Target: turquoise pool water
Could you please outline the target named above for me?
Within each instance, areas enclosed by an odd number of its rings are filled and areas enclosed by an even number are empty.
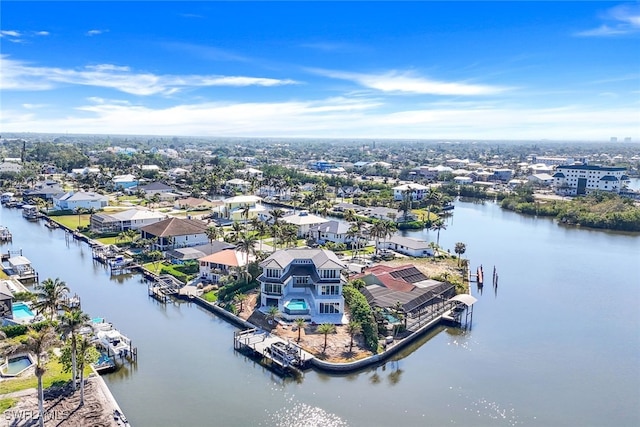
[[[287,305],[286,307],[290,310],[306,310],[309,308],[308,307],[305,300],[303,299],[292,299]]]
[[[6,368],[3,373],[10,375],[15,375],[21,372],[25,369],[32,365],[31,359],[27,356],[21,356],[14,359],[9,360]]]
[[[34,317],[34,314],[26,304],[22,303],[14,303],[12,305],[13,317],[16,319],[22,319]]]

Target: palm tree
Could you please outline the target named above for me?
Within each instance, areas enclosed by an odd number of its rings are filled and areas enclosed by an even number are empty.
[[[280,313],[278,307],[276,306],[270,306],[267,312],[267,318],[269,322],[270,325]]]
[[[100,355],[98,351],[88,338],[85,336],[81,336],[78,340],[77,351],[78,367],[80,379],[80,406],[84,405],[84,388],[85,382],[84,375],[84,371],[87,364],[96,363],[98,360]]]
[[[325,335],[324,336],[325,340],[324,341],[323,354],[326,350],[327,344],[327,337],[329,333],[335,333],[336,329],[335,325],[330,323],[322,323],[324,324],[319,325],[317,329],[318,332]]]
[[[205,233],[211,245],[219,236],[219,232],[217,227],[213,226],[209,226],[205,231]]]
[[[352,209],[347,209],[344,213],[344,220],[348,222],[352,222],[355,220],[356,216],[356,214],[354,210]]]
[[[298,329],[298,337],[297,341],[300,342],[301,338],[301,333],[302,329],[306,326],[306,320],[302,318],[296,318],[294,322],[295,322],[296,326]]]
[[[354,336],[361,332],[362,328],[360,323],[356,321],[351,321],[348,325],[347,330],[350,336],[350,347],[349,352],[351,352],[352,351],[353,343]]]
[[[45,372],[46,372],[44,356],[56,341],[56,337],[55,333],[51,327],[47,326],[39,331],[31,330],[28,331],[26,339],[22,344],[19,349],[34,354],[36,358],[35,374],[37,378],[39,421],[39,426],[44,427],[44,406],[43,383],[42,379]]]
[[[244,233],[236,243],[236,250],[240,251],[245,253],[245,269],[248,270],[249,260],[249,255],[250,253],[254,255],[256,254],[255,245],[258,239],[254,234],[249,235]]]
[[[131,243],[133,243],[133,240],[138,236],[138,232],[137,231],[132,229],[129,229],[123,232],[126,239]]]
[[[251,205],[247,204],[243,206],[241,210],[241,216],[245,218],[245,233],[248,232],[248,219],[250,211],[250,206]]]
[[[78,330],[89,322],[89,315],[83,312],[79,309],[73,309],[65,312],[61,320],[60,327],[62,334],[64,338],[70,337],[71,341],[72,376],[72,387],[75,392],[76,389],[77,367],[77,359],[76,334]]]
[[[44,313],[48,312],[50,320],[52,320],[57,311],[64,306],[64,302],[66,295],[70,290],[64,281],[61,281],[59,278],[53,279],[48,278],[42,282],[42,286],[38,290],[36,294],[38,298],[38,302],[34,303],[34,307],[38,313]]]
[[[374,223],[369,232],[370,236],[375,239],[375,254],[379,253],[378,252],[378,248],[380,239],[386,237],[387,229],[383,221],[378,221]]]
[[[437,241],[436,243],[439,247],[439,240],[440,230],[446,230],[446,224],[441,220],[443,219],[440,219],[434,222],[433,222],[430,228],[431,230],[436,231],[437,231]]]
[[[465,244],[461,242],[457,242],[455,245],[455,249],[454,250],[457,255],[458,253],[458,268],[460,265],[460,256],[466,252],[466,246]]]
[[[235,295],[234,298],[235,301],[240,304],[240,308],[239,312],[241,313],[243,310],[243,305],[244,301],[246,301],[248,297],[246,294],[241,293]]]
[[[86,209],[82,207],[78,207],[74,209],[76,214],[78,215],[78,229],[80,226],[81,220],[81,216],[85,211],[86,213]]]
[[[288,247],[289,245],[294,246],[296,245],[298,233],[298,229],[295,225],[291,224],[285,224],[281,229],[281,236],[282,242]]]
[[[240,239],[242,234],[242,228],[239,222],[234,222],[231,227],[231,232],[228,236],[229,241],[233,241],[232,242],[236,241]]]
[[[432,206],[438,203],[442,199],[441,195],[435,188],[431,187],[430,187],[426,195],[425,196],[425,200],[427,203],[428,210],[427,215],[427,220],[431,225],[431,220],[430,215]]]

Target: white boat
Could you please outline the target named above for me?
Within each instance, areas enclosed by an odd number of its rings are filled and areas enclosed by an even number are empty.
[[[110,354],[121,356],[125,356],[131,352],[131,340],[122,334],[118,330],[112,329],[110,330],[102,330],[97,332],[96,335],[100,343],[107,349]]]

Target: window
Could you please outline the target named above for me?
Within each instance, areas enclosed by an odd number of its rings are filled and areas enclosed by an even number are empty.
[[[321,295],[339,295],[340,293],[340,285],[329,285],[327,286],[322,286],[321,289]]]
[[[282,285],[278,284],[264,283],[264,292],[266,293],[277,294],[281,294],[282,292]]]
[[[273,269],[267,268],[266,271],[266,277],[271,278],[279,278],[280,276],[281,270],[279,269]]]
[[[294,284],[306,284],[310,283],[310,277],[308,276],[294,276]]]
[[[338,270],[320,270],[320,277],[323,278],[338,278],[339,276]]]
[[[340,313],[339,307],[339,303],[321,303],[319,304],[320,314],[331,314]]]

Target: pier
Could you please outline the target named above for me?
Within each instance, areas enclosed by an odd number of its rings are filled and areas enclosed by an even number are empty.
[[[157,276],[145,273],[145,276],[150,282],[148,286],[148,296],[152,297],[165,304],[170,301],[170,297],[179,294],[179,291],[183,284],[171,275],[165,275]]]
[[[257,358],[262,362],[279,373],[286,374],[291,374],[295,376],[302,376],[302,370],[307,366],[307,362],[314,358],[313,355],[305,351],[296,344],[290,341],[286,341],[279,337],[257,328],[234,332],[234,349]]]

